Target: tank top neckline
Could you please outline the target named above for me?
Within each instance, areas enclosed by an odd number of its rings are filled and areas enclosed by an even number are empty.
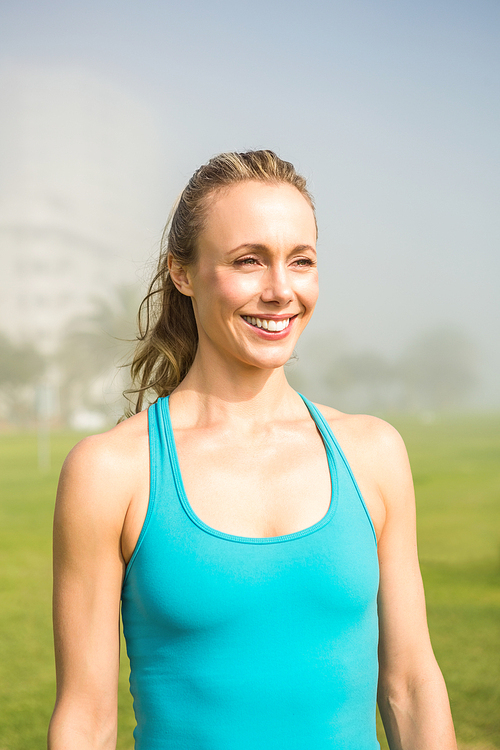
[[[205,532],[211,535],[231,542],[251,544],[268,544],[289,542],[300,539],[321,529],[330,522],[336,511],[338,500],[338,479],[336,459],[333,446],[337,442],[327,421],[315,406],[305,397],[299,393],[320,433],[325,450],[330,474],[331,488],[330,504],[324,516],[313,525],[289,534],[266,537],[257,537],[239,536],[221,531],[207,524],[196,514],[189,501],[184,487],[170,415],[169,404],[169,397],[160,397],[157,401],[162,419],[169,452],[171,467],[178,498],[184,511],[193,523]]]

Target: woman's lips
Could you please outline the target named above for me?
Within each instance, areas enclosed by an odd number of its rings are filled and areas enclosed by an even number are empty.
[[[243,315],[242,317],[244,321],[258,333],[264,337],[273,339],[286,337],[290,330],[290,326],[298,315],[276,318],[268,318],[247,315]]]

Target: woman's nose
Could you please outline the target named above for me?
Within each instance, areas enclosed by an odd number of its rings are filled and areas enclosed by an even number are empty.
[[[270,267],[265,276],[264,288],[261,294],[261,298],[263,302],[273,303],[284,305],[290,302],[293,297],[293,293],[289,276],[286,269],[281,267]]]

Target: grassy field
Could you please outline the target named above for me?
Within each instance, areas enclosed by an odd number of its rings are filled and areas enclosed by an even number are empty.
[[[500,416],[471,416],[441,419],[426,425],[411,419],[392,419],[407,441],[417,492],[420,555],[427,597],[429,624],[435,650],[447,682],[461,749],[500,750]],[[53,502],[57,477],[64,456],[80,436],[73,434],[52,435],[51,468],[44,472],[38,470],[36,435],[7,434],[0,436],[0,706],[0,750],[34,750],[45,747],[46,730],[54,699],[54,677],[51,626],[51,530]],[[122,648],[123,667],[120,680],[119,750],[131,750],[133,725],[126,659]]]

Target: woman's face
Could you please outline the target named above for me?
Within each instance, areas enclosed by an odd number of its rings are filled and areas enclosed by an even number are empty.
[[[275,368],[283,365],[290,358],[298,338],[312,315],[318,294],[316,258],[316,224],[311,206],[296,188],[287,184],[272,185],[248,180],[218,194],[210,204],[204,229],[198,240],[198,256],[196,264],[176,274],[175,264],[171,269],[173,278],[182,292],[191,296],[199,333],[200,353],[213,353],[257,368]]]

